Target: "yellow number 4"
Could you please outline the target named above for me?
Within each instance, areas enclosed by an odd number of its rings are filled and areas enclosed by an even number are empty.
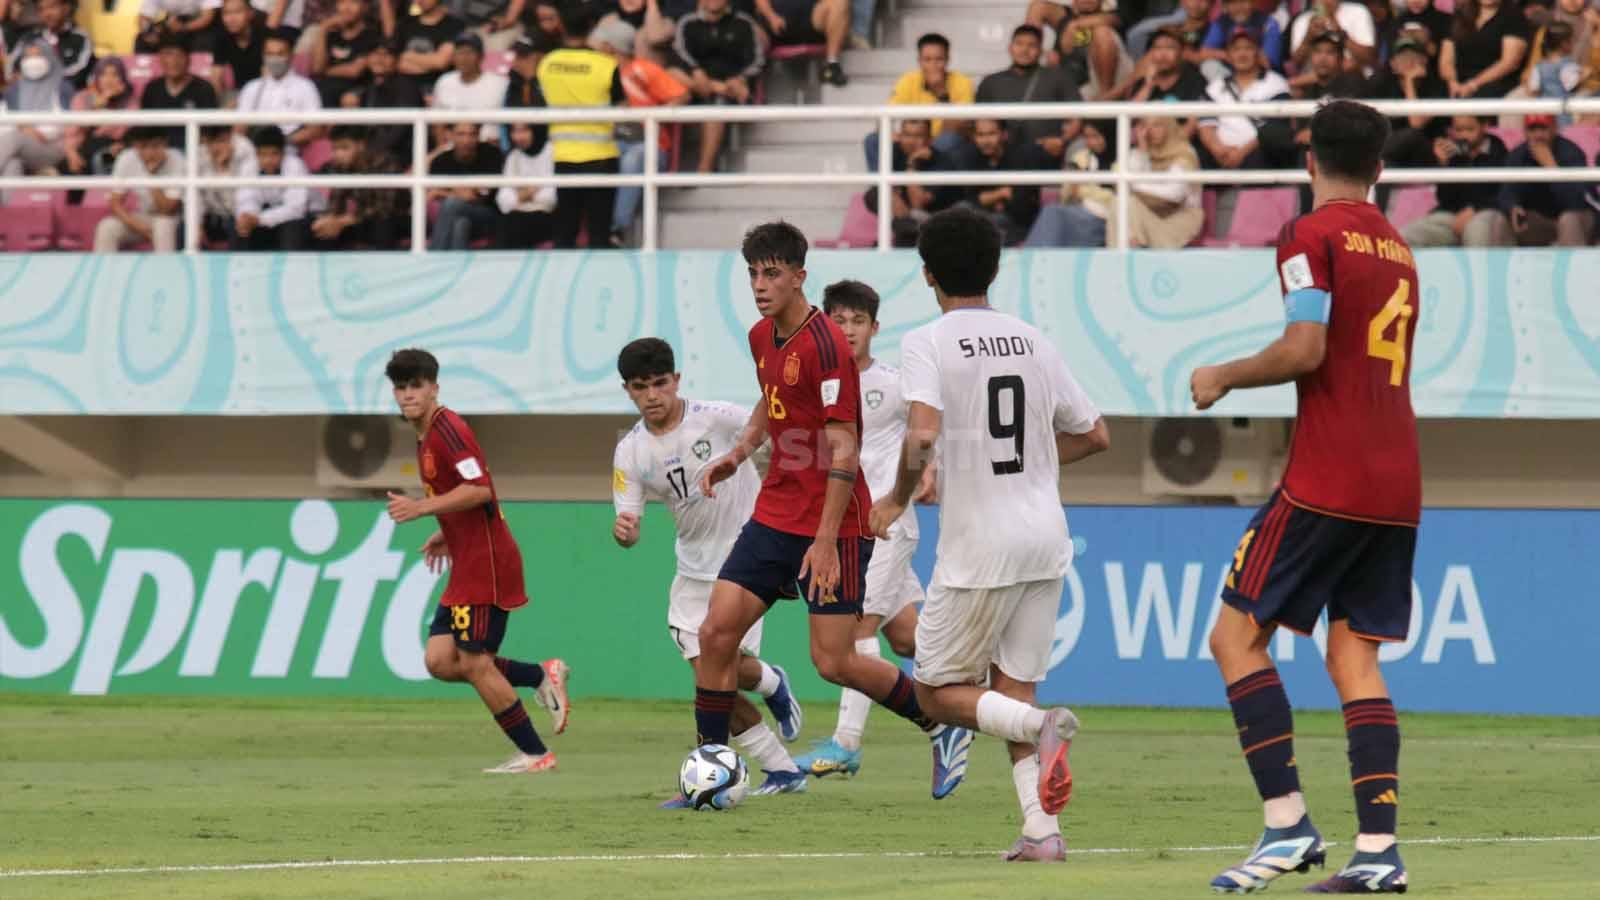
[[[1414,312],[1414,307],[1409,305],[1410,281],[1401,280],[1396,289],[1382,309],[1370,320],[1368,335],[1368,356],[1391,361],[1389,381],[1392,386],[1398,386],[1402,384],[1406,361],[1406,343],[1408,323]],[[1395,337],[1391,340],[1383,336],[1391,325],[1395,325]]]

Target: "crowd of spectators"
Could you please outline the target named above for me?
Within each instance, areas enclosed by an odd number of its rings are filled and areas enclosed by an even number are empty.
[[[874,0],[414,0],[408,7],[389,0],[142,0],[135,49],[156,55],[158,72],[135,80],[121,57],[95,58],[95,41],[76,24],[75,0],[0,0],[5,111],[227,109],[297,113],[329,108],[402,109],[424,107],[461,112],[460,124],[436,127],[420,160],[408,125],[203,129],[198,166],[207,175],[399,174],[416,169],[465,176],[640,173],[651,153],[665,170],[687,136],[699,147],[681,165],[706,173],[718,167],[727,127],[711,121],[686,134],[662,128],[658,147],[646,147],[641,127],[595,123],[508,127],[474,121],[474,114],[505,108],[749,104],[762,97],[761,77],[776,46],[818,44],[823,82],[844,86],[843,49],[870,45]],[[1189,100],[1251,101],[1330,98],[1582,97],[1600,92],[1600,0],[1454,0],[1331,0],[1018,0],[1007,67],[991,73],[962,72],[952,40],[934,32],[917,40],[914,63],[885,99],[896,104]],[[1118,160],[1113,122],[1078,119],[902,120],[891,137],[894,171],[993,171],[995,184],[969,188],[897,188],[891,196],[896,241],[913,241],[917,222],[941,208],[964,203],[989,214],[1013,242],[1042,246],[1093,246],[1115,233],[1115,211],[1103,186],[1074,181],[1053,192],[1005,183],[1007,171],[1297,168],[1304,165],[1308,136],[1303,122],[1238,114],[1196,119],[1154,117],[1134,124],[1129,160]],[[428,239],[433,248],[627,245],[638,213],[640,189],[475,187],[432,190]],[[408,191],[285,189],[202,191],[206,242],[239,250],[401,246],[410,237]],[[1512,184],[1441,185],[1436,208],[1407,229],[1418,246],[1587,243],[1595,232],[1596,189],[1584,184]],[[1441,117],[1397,117],[1385,161],[1397,167],[1585,166],[1585,152],[1561,132],[1576,125],[1569,116]],[[131,175],[184,171],[184,129],[107,125],[87,128],[7,127],[0,112],[0,174]],[[94,244],[103,250],[146,243],[165,250],[181,239],[181,197],[167,190],[114,191]],[[1135,189],[1128,227],[1137,246],[1183,246],[1202,230],[1198,185],[1169,182]],[[863,142],[867,166],[878,166],[879,135]],[[1492,128],[1517,137],[1509,149]]]

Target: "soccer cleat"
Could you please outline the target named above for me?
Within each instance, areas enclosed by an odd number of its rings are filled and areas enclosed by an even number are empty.
[[[791,772],[779,772],[768,770],[763,770],[766,778],[763,784],[752,793],[753,796],[768,796],[785,793],[804,793],[807,788],[807,780],[804,772],[799,771]]]
[[[813,741],[813,750],[794,759],[795,763],[802,771],[819,778],[835,773],[853,776],[860,770],[862,754],[860,750],[851,751],[842,747],[833,737]]]
[[[778,689],[769,697],[765,698],[765,703],[779,726],[779,734],[785,742],[793,742],[799,738],[803,721],[803,713],[800,705],[793,695],[786,671],[781,666],[771,666],[780,678]]]
[[[560,658],[546,660],[542,665],[546,677],[535,690],[537,701],[552,714],[554,734],[561,734],[567,727],[570,710],[570,703],[566,684],[573,670]]]
[[[1305,893],[1339,894],[1406,893],[1408,885],[1407,874],[1396,844],[1379,853],[1356,852],[1350,862],[1335,875],[1306,889]]]
[[[1078,719],[1072,711],[1064,707],[1056,707],[1047,712],[1038,744],[1040,764],[1039,795],[1043,812],[1048,815],[1057,815],[1068,803],[1072,793],[1073,781],[1068,760],[1069,746],[1079,727]]]
[[[1063,837],[1058,833],[1041,839],[1035,839],[1024,836],[1019,838],[1009,850],[1003,853],[1003,861],[1032,862],[1061,862],[1065,860],[1066,852]]]
[[[1266,889],[1273,880],[1291,872],[1307,872],[1312,865],[1321,866],[1325,863],[1326,849],[1321,836],[1306,814],[1294,826],[1287,828],[1267,828],[1250,856],[1238,866],[1225,871],[1212,880],[1211,887],[1215,893],[1246,894]]]
[[[942,725],[930,734],[933,758],[932,787],[932,797],[937,800],[952,794],[963,780],[968,766],[968,754],[973,738],[973,731],[963,727],[950,725]]]
[[[557,768],[557,760],[555,754],[550,752],[537,756],[530,756],[526,754],[520,753],[501,765],[496,767],[484,769],[483,772],[493,774],[536,774],[553,771]]]
[[[692,805],[688,799],[681,794],[679,794],[672,798],[661,803],[657,808],[661,810],[683,810],[692,809]]]

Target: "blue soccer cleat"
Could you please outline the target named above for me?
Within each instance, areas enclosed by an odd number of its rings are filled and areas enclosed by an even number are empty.
[[[1356,852],[1350,862],[1335,875],[1306,889],[1306,893],[1338,894],[1406,893],[1408,885],[1407,874],[1396,844],[1379,853]]]
[[[807,789],[807,779],[804,771],[782,772],[763,770],[766,778],[761,786],[752,792],[752,796],[769,796],[787,793],[804,793]]]
[[[657,808],[661,810],[683,810],[692,809],[692,805],[688,799],[680,794],[672,798],[661,803]]]
[[[862,752],[858,750],[853,751],[843,748],[833,737],[813,741],[813,751],[794,758],[795,763],[802,771],[819,778],[832,774],[856,775],[861,766]]]
[[[1245,862],[1218,875],[1210,884],[1215,893],[1246,894],[1266,889],[1273,880],[1291,872],[1307,872],[1312,865],[1321,866],[1325,863],[1326,849],[1321,836],[1306,814],[1292,827],[1279,829],[1267,828],[1255,848]]]
[[[942,725],[930,734],[933,756],[932,795],[934,799],[942,799],[955,791],[964,778],[968,765],[968,754],[973,738],[973,732],[963,727],[950,725]]]
[[[778,724],[780,735],[785,742],[792,742],[798,739],[801,732],[803,721],[803,713],[800,705],[792,693],[789,679],[785,670],[779,666],[772,666],[780,678],[778,689],[769,697],[764,698],[764,702]]]

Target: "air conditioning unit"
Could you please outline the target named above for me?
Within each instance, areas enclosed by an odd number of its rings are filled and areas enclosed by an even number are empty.
[[[1143,465],[1142,487],[1145,494],[1154,496],[1227,497],[1244,500],[1266,496],[1279,476],[1284,443],[1284,423],[1274,419],[1218,418],[1161,418],[1145,422],[1146,453]]]
[[[392,416],[337,415],[324,418],[316,463],[317,484],[326,487],[378,489],[415,489],[419,483],[416,459],[416,432],[406,421]]]

